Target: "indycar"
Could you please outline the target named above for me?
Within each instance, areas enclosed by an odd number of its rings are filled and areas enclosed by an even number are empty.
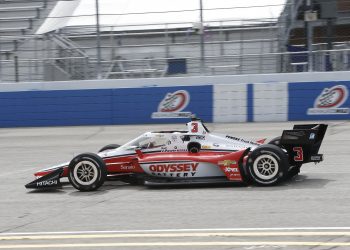
[[[38,171],[34,174],[36,179],[24,186],[30,189],[62,188],[61,178],[68,177],[69,183],[79,191],[93,191],[101,187],[106,180],[117,180],[134,184],[142,184],[151,186],[185,184],[224,183],[238,182],[263,186],[275,185],[291,178],[299,173],[302,164],[312,162],[317,163],[323,161],[323,155],[318,153],[327,129],[327,124],[316,124],[296,125],[290,130],[283,130],[282,135],[273,139],[267,143],[263,140],[253,141],[234,136],[211,133],[200,119],[192,116],[191,121],[187,123],[187,130],[147,132],[123,145],[111,144],[104,147],[97,153],[85,153],[78,155],[68,162]]]

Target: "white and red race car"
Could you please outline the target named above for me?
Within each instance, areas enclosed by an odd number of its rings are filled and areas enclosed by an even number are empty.
[[[295,125],[292,130],[284,130],[282,135],[265,144],[263,139],[255,142],[232,136],[213,133],[209,131],[200,119],[192,118],[187,125],[187,131],[163,131],[147,132],[133,140],[121,146],[114,144],[103,147],[97,154],[91,153],[80,154],[68,162],[36,172],[37,179],[27,184],[25,188],[56,188],[62,186],[60,179],[67,176],[70,183],[77,189],[81,191],[92,191],[97,189],[108,179],[119,180],[129,183],[141,183],[147,185],[160,185],[239,182],[250,183],[264,186],[273,185],[292,177],[299,173],[301,165],[308,162],[319,162],[323,160],[323,155],[318,153],[328,125],[321,124]]]

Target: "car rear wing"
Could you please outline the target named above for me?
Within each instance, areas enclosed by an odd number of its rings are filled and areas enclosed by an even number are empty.
[[[319,162],[323,160],[323,155],[318,153],[327,129],[328,125],[324,124],[307,124],[303,125],[294,125],[293,130],[284,130],[281,137],[280,145],[287,150],[289,157],[290,165],[298,165],[309,162]]]

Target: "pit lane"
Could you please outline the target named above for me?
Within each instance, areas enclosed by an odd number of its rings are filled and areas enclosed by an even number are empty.
[[[141,186],[132,186],[118,182],[108,182],[98,191],[90,193],[82,193],[69,186],[50,192],[30,192],[22,186],[32,180],[32,173],[36,170],[70,160],[73,156],[83,152],[95,152],[104,145],[112,143],[122,144],[147,130],[163,130],[165,125],[125,126],[110,126],[0,129],[1,170],[0,175],[0,237],[5,233],[107,231],[165,229],[270,228],[289,228],[312,227],[311,232],[319,232],[321,228],[337,227],[341,228],[350,226],[350,168],[348,163],[350,156],[350,124],[346,122],[331,122],[320,152],[325,154],[325,161],[317,165],[309,164],[303,166],[301,175],[295,179],[280,186],[264,188],[237,185],[225,186],[166,188],[149,188]],[[195,238],[179,236],[175,242],[204,242],[193,246],[199,249],[212,249],[213,245],[205,242],[217,242],[216,248],[256,249],[254,248],[275,249],[279,247],[285,249],[295,249],[295,245],[289,245],[285,242],[319,242],[319,245],[299,245],[297,249],[326,249],[337,247],[346,249],[350,247],[343,244],[350,241],[349,235],[335,235],[302,236],[254,236],[239,238],[224,236]],[[123,247],[143,249],[169,248],[169,245],[107,245],[109,244],[158,242],[172,242],[175,238],[166,239],[157,237],[144,241],[142,237],[137,240],[108,238],[108,241],[94,238],[88,240],[66,239],[53,241],[45,238],[39,242],[8,241],[0,240],[0,246],[22,244],[55,244],[57,248],[71,248],[96,249],[96,247]],[[281,131],[292,127],[292,123],[251,123],[249,124],[207,124],[210,130],[250,139],[271,138],[280,135]],[[64,246],[56,244],[82,244],[82,243],[99,244],[103,245]],[[184,128],[182,124],[166,125],[166,129]],[[183,249],[186,245],[172,244],[172,249]],[[336,245],[326,245],[327,242],[343,243]],[[235,245],[243,240],[247,245]],[[283,240],[284,244],[275,244]]]

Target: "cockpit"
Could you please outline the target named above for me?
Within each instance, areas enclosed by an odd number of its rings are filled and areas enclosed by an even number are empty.
[[[160,148],[167,145],[168,139],[162,135],[158,136],[153,134],[150,134],[146,133],[137,138],[122,146],[121,149],[128,150],[134,150],[138,148],[141,149],[151,149]]]

